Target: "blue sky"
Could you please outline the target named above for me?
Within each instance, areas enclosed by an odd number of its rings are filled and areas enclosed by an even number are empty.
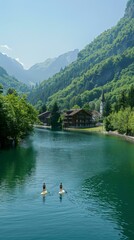
[[[126,6],[127,0],[0,0],[0,6],[1,10],[0,19],[0,52],[5,53],[9,56],[23,63],[25,68],[28,68],[36,63],[45,61],[48,58],[58,57],[61,54],[77,48],[80,50],[88,44],[97,36],[104,31],[112,27],[123,17]]]

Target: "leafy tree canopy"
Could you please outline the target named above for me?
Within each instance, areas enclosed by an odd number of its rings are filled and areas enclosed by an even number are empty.
[[[61,119],[58,104],[57,106],[57,102],[55,102],[52,108],[51,115],[51,124],[52,130],[55,130],[61,128]]]
[[[38,121],[37,120],[37,113],[36,111],[31,104],[27,103],[25,97],[21,97],[13,93],[5,96],[1,95],[0,96],[0,147],[4,147],[8,145],[12,142],[16,145],[20,140],[30,133],[33,129],[33,124]]]

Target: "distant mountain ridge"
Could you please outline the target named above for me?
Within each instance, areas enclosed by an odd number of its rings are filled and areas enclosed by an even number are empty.
[[[15,77],[17,79],[18,79],[24,83],[28,84],[27,83],[26,77],[25,75],[25,71],[23,67],[19,62],[14,59],[10,57],[5,54],[0,53],[0,67],[4,68],[8,74],[9,75]],[[21,80],[24,79],[24,81]]]
[[[78,51],[79,53],[78,49],[73,50],[75,51],[71,51],[67,53],[63,54],[56,58],[50,59],[48,59],[42,63],[40,63],[33,65],[30,69],[26,70],[23,67],[19,62],[14,59],[11,58],[4,54],[0,53],[0,66],[6,70],[9,75],[28,85],[30,85],[38,83],[51,77],[56,73],[63,69],[71,63],[77,59]]]
[[[55,74],[59,72],[62,68],[63,69],[70,64],[76,60],[78,55],[79,50],[77,49],[73,50],[75,51],[70,51],[64,54],[63,54],[56,58],[51,59],[47,59],[45,62],[36,64],[34,65],[27,71],[28,73],[29,78],[31,82],[38,83],[44,80],[46,80],[51,77]]]
[[[23,83],[18,81],[16,78],[12,77],[7,74],[6,70],[1,67],[0,68],[0,84],[2,84],[4,93],[6,93],[9,88],[13,88],[14,89],[19,93],[28,93],[30,90],[27,85],[23,84]]]

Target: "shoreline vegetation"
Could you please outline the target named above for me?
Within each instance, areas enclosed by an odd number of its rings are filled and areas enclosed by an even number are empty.
[[[134,143],[134,138],[133,136],[129,136],[124,134],[120,134],[116,131],[105,131],[104,126],[97,126],[99,127],[85,128],[66,128],[62,130],[67,131],[74,131],[79,132],[94,133],[103,134],[111,136],[119,137],[127,141]],[[45,129],[51,129],[51,127],[50,126],[38,125],[33,126],[36,128]]]
[[[14,89],[9,89],[7,93],[7,95],[0,94],[0,150],[3,149],[12,147],[16,147],[20,142],[23,139],[30,134],[33,130],[33,128],[34,124],[38,122],[38,113],[33,106],[29,103],[28,103],[25,95],[20,96],[17,93]]]

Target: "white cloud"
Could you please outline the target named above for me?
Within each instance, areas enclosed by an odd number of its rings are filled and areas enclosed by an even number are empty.
[[[10,51],[12,51],[12,50],[8,45],[4,44],[5,45],[0,45],[0,47]]]

